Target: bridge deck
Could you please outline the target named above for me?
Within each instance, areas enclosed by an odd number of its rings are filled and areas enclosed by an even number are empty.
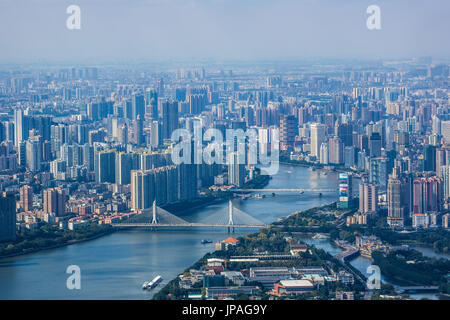
[[[173,227],[177,228],[202,227],[222,227],[229,228],[227,227],[238,228],[264,228],[269,226],[269,225],[237,224],[235,225],[231,224],[213,224],[197,223],[175,224],[168,224],[136,223],[117,223],[115,224],[110,224],[114,227],[118,228],[137,227]]]
[[[231,189],[232,192],[274,192],[272,193],[281,192],[306,192],[323,193],[327,193],[336,192],[339,190],[335,189],[299,189],[295,188],[291,189],[270,189],[266,188],[268,189]]]

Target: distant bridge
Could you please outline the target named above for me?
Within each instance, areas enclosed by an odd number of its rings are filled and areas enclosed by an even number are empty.
[[[124,228],[131,228],[142,227],[155,229],[159,227],[178,228],[200,228],[204,227],[211,228],[228,228],[229,231],[235,228],[262,228],[270,226],[251,216],[239,209],[235,208],[230,199],[228,207],[228,213],[224,214],[224,210],[220,210],[212,215],[208,217],[201,222],[189,222],[181,218],[176,216],[161,208],[156,206],[156,201],[153,202],[153,208],[145,209],[142,214],[138,214],[129,221],[110,224],[115,228],[123,229]],[[134,220],[145,220],[143,221],[132,221]],[[150,209],[152,214],[150,218]]]
[[[295,188],[285,189],[279,188],[281,189],[231,189],[232,192],[240,193],[253,192],[265,192],[278,193],[276,192],[283,193],[302,193],[306,192],[317,193],[330,193],[339,191],[336,189],[301,189]]]
[[[421,291],[436,291],[440,288],[437,286],[395,286],[396,290],[400,292],[405,292],[416,291],[414,292]]]

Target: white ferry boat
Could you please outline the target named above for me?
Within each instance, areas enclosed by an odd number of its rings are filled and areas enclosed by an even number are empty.
[[[152,281],[148,282],[144,282],[143,287],[143,289],[152,289],[156,287],[163,279],[159,274],[158,276],[153,279]]]

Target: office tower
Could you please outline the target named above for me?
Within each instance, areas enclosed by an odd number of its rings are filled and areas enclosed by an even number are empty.
[[[131,173],[131,209],[135,211],[145,209],[151,207],[152,204],[155,197],[155,187],[154,172],[150,170],[149,171],[139,170],[133,170]]]
[[[178,102],[174,101],[161,101],[162,119],[162,139],[170,139],[173,131],[178,129]]]
[[[352,146],[353,144],[353,128],[352,124],[348,123],[337,123],[335,127],[335,136],[339,137],[342,141],[345,147],[346,146]]]
[[[132,104],[132,120],[136,120],[139,115],[141,119],[144,119],[145,115],[145,104],[144,97],[142,94],[134,93],[132,96],[131,100]]]
[[[294,148],[295,137],[297,132],[298,127],[297,126],[297,120],[294,116],[290,115],[284,115],[280,120],[280,149],[283,150],[293,150]]]
[[[149,108],[148,112],[151,118],[151,119],[156,120],[158,119],[158,96],[157,91],[149,88],[146,91],[146,103]]]
[[[20,206],[24,212],[32,211],[33,207],[33,190],[31,186],[27,185],[26,185],[20,188]]]
[[[4,192],[0,196],[0,242],[14,241],[16,237],[16,207],[15,198],[14,194],[11,194]]]
[[[228,157],[228,175],[229,183],[230,185],[234,185],[237,187],[241,187],[245,182],[245,163],[241,164],[240,161],[238,152],[232,152]]]
[[[369,213],[375,213],[377,210],[378,198],[377,187],[374,185],[367,182],[361,182],[359,186],[359,211],[366,214]]]
[[[139,146],[143,145],[145,141],[145,139],[143,131],[143,120],[139,114],[134,122],[134,132],[135,144]]]
[[[102,183],[104,182],[115,183],[115,150],[102,150],[96,152],[94,162],[96,182]]]
[[[387,189],[388,218],[387,219],[388,224],[392,227],[398,226],[402,228],[405,224],[406,214],[406,210],[404,192],[405,186],[403,182],[400,178],[397,173],[397,169],[394,167],[394,171],[389,177]]]
[[[377,132],[373,132],[371,136],[370,135],[369,143],[370,157],[380,157],[381,155],[381,150],[382,142],[380,134]]]
[[[329,154],[328,143],[324,142],[321,144],[320,151],[320,163],[325,165],[329,164]]]
[[[325,126],[322,124],[318,123],[314,123],[310,125],[311,137],[311,156],[319,157],[320,155],[320,148],[323,142],[325,142]]]
[[[24,115],[24,113],[22,109],[15,109],[14,112],[14,127],[15,131],[14,133],[15,141],[14,143],[16,147],[18,147],[20,142],[21,142],[28,139],[29,131],[29,125],[28,116]]]
[[[424,145],[423,152],[423,165],[422,170],[425,171],[436,171],[436,147],[432,145]]]
[[[36,172],[40,171],[41,167],[42,149],[42,142],[40,138],[41,137],[35,137],[28,139],[26,142],[26,161],[27,167],[30,171],[35,172]]]
[[[58,217],[65,216],[65,210],[66,212],[65,203],[66,199],[65,198],[65,194],[64,190],[58,187],[59,188],[51,188],[43,190],[43,207],[44,213],[51,213]]]
[[[339,198],[338,207],[341,208],[349,208],[351,207],[352,195],[352,176],[347,173],[340,173],[339,176]]]
[[[333,164],[342,164],[344,161],[344,145],[339,137],[334,137],[329,140],[329,162]]]

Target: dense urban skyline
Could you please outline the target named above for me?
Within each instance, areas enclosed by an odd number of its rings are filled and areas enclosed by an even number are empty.
[[[254,300],[253,314],[266,311],[268,300],[375,300],[449,299],[450,291],[450,84],[449,2],[443,1],[357,1],[157,0],[109,1],[5,0],[0,3],[0,251],[0,299],[65,299]],[[239,304],[227,304],[227,315],[239,310]],[[198,315],[190,303],[181,315]],[[208,307],[201,310],[211,316],[218,310]]]

